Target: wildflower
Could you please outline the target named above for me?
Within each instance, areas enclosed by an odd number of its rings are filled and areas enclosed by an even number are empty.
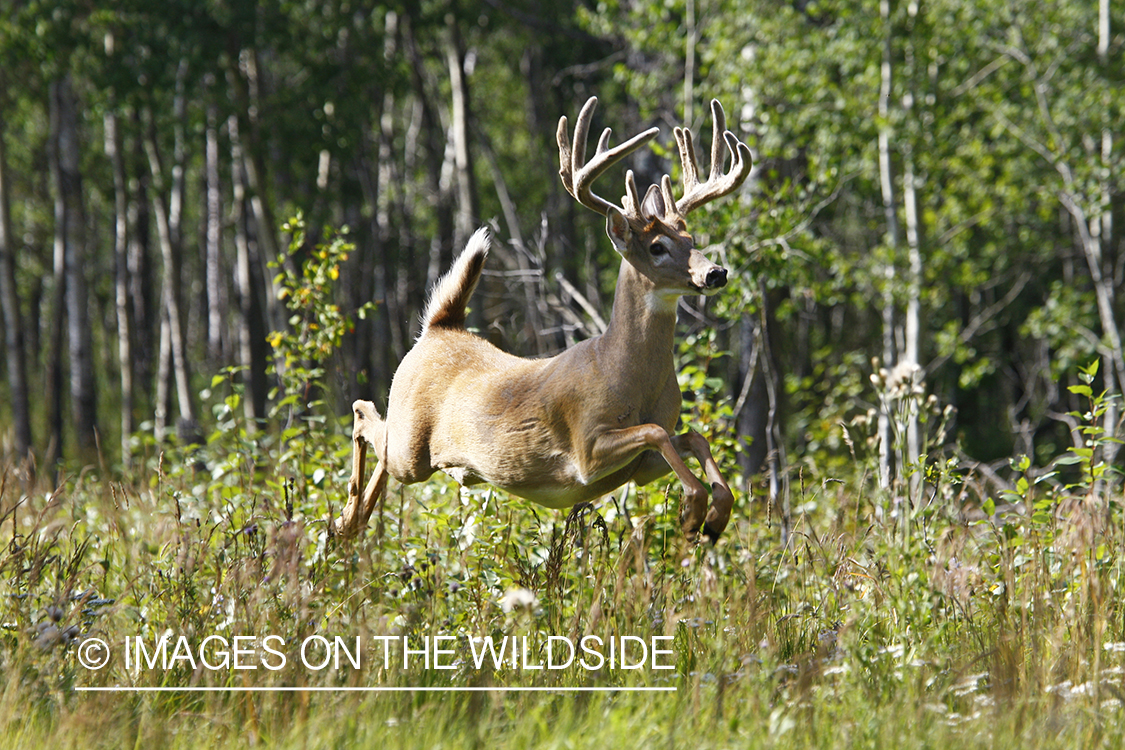
[[[510,613],[517,609],[522,609],[531,610],[537,607],[539,603],[537,597],[532,591],[522,588],[510,588],[500,600],[501,607],[505,613]]]

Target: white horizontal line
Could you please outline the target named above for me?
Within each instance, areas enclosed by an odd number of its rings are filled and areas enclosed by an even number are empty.
[[[678,687],[581,687],[505,686],[482,687],[476,686],[454,687],[385,687],[381,686],[365,687],[342,686],[338,687],[314,686],[307,687],[293,686],[234,686],[228,687],[194,686],[175,687],[167,686],[142,686],[136,687],[114,686],[74,687],[77,692],[676,692]]]

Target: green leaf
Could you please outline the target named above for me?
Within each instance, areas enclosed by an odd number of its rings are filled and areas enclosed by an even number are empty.
[[[1000,495],[1001,499],[1011,503],[1018,503],[1024,501],[1024,496],[1017,492],[1010,490],[1001,490]]]

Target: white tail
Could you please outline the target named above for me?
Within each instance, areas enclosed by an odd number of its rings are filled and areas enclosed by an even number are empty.
[[[461,328],[465,325],[465,315],[467,304],[477,285],[489,250],[490,238],[486,228],[481,228],[475,232],[454,265],[438,282],[431,294],[422,317],[422,329],[420,337],[424,336],[430,327]]]
[[[563,508],[607,494],[630,480],[644,484],[672,470],[685,488],[679,517],[686,536],[693,540],[701,530],[715,541],[728,523],[734,498],[703,437],[691,431],[672,436],[682,406],[673,359],[677,301],[682,294],[713,294],[727,283],[727,271],[704,257],[686,231],[686,213],[739,187],[751,171],[750,150],[726,129],[721,106],[713,100],[712,166],[708,181],[699,184],[691,132],[675,129],[684,172],[685,194],[677,204],[667,175],[641,199],[630,170],[622,207],[593,194],[592,182],[609,167],[657,135],[654,128],[610,149],[608,128],[600,138],[593,161],[585,162],[586,139],[596,100],[591,97],[578,116],[572,150],[565,116],[559,123],[560,175],[567,190],[582,204],[605,216],[607,233],[623,260],[607,332],[547,359],[522,359],[506,353],[464,329],[465,309],[487,258],[489,239],[484,228],[474,235],[448,274],[439,281],[424,312],[422,333],[393,376],[385,421],[368,400],[354,402],[353,470],[347,506],[332,528],[343,536],[355,536],[365,525],[386,488],[388,474],[404,484],[422,481],[441,469],[465,485],[485,482],[548,507]],[[372,446],[380,463],[362,492],[367,445]],[[683,462],[689,454],[700,462],[711,493]],[[724,141],[731,155],[731,170],[722,172]]]

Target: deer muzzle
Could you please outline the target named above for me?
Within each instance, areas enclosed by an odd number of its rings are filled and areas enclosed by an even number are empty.
[[[692,285],[698,290],[708,295],[715,292],[726,285],[728,276],[728,270],[710,261],[699,250],[693,250],[689,263],[689,271]]]

